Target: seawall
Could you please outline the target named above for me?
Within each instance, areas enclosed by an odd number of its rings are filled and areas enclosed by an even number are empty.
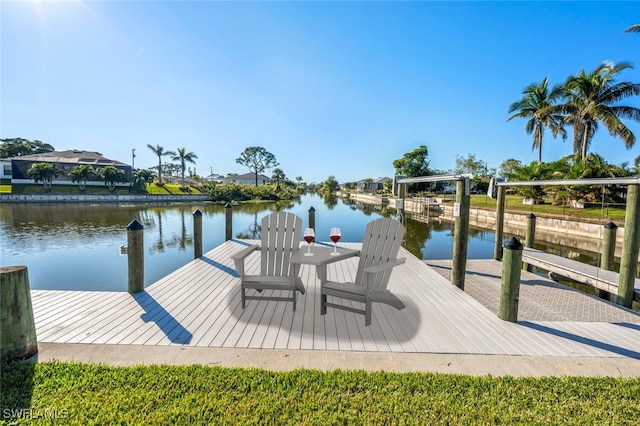
[[[206,195],[175,195],[171,194],[161,195],[151,195],[137,194],[133,195],[125,194],[86,195],[84,194],[31,194],[27,195],[21,194],[0,194],[0,203],[56,203],[101,202],[112,202],[116,203],[129,202],[178,202],[207,201],[211,198]]]

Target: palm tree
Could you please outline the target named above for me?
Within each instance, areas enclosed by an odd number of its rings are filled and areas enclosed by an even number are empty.
[[[87,181],[91,176],[95,174],[93,166],[87,164],[83,164],[75,167],[69,174],[71,178],[72,182],[78,182],[79,191],[83,192],[85,190]]]
[[[637,24],[629,26],[624,32],[626,33],[635,32],[640,32],[640,24]]]
[[[178,148],[178,154],[172,153],[173,157],[172,158],[173,161],[180,161],[181,179],[181,187],[185,189],[184,179],[186,166],[186,162],[190,163],[195,164],[194,160],[198,158],[197,155],[192,152],[186,152],[186,148]]]
[[[35,183],[42,182],[45,192],[49,192],[52,186],[52,180],[56,177],[61,174],[61,170],[57,166],[57,164],[53,163],[48,163],[42,162],[40,163],[35,163],[28,169],[27,173],[29,178],[33,179]]]
[[[162,158],[163,156],[172,155],[176,155],[174,152],[170,151],[164,151],[164,148],[159,145],[155,147],[150,144],[147,144],[148,148],[154,152],[158,157],[158,184],[162,186]]]
[[[276,184],[278,185],[287,178],[283,170],[279,168],[275,168],[272,173],[272,179],[276,180]]]
[[[109,191],[113,192],[116,188],[116,184],[119,183],[126,182],[126,175],[124,171],[113,166],[109,165],[96,170],[96,174],[98,175],[100,179],[104,180],[105,184],[109,190]]]
[[[561,87],[555,87],[549,90],[548,85],[548,79],[546,76],[541,83],[532,83],[523,90],[523,97],[519,101],[512,103],[509,109],[509,113],[514,113],[506,120],[509,121],[514,118],[528,118],[525,129],[527,134],[533,134],[533,139],[532,150],[538,148],[538,163],[542,163],[542,140],[545,128],[551,129],[555,138],[560,133],[564,139],[567,135],[563,126],[562,115],[548,110],[550,106],[554,105],[557,100],[561,98],[562,92]]]
[[[574,155],[585,161],[590,143],[599,125],[603,124],[611,136],[620,138],[629,150],[635,143],[635,136],[621,120],[623,118],[640,121],[640,108],[616,104],[621,100],[628,97],[640,95],[640,84],[625,82],[616,83],[616,78],[620,72],[633,66],[626,62],[620,62],[615,64],[605,62],[593,71],[588,73],[583,70],[576,75],[568,78],[564,85],[564,95],[566,103],[549,108],[553,112],[565,114],[565,121],[573,124],[573,147]]]

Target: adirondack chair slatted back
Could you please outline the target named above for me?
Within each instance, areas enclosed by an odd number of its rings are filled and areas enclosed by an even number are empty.
[[[277,212],[266,216],[262,219],[261,238],[261,275],[270,276],[294,276],[294,266],[289,263],[289,259],[299,248],[301,239],[302,219],[294,214],[286,212]]]
[[[380,218],[369,223],[366,228],[355,283],[357,285],[362,286],[366,285],[363,269],[378,265],[396,259],[404,236],[405,229],[399,221],[386,218]],[[386,270],[376,274],[372,282],[369,283],[372,290],[385,290],[387,286],[391,273],[391,269]]]

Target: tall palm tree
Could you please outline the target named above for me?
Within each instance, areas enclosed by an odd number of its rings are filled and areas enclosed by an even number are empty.
[[[164,151],[164,148],[159,145],[154,146],[150,144],[147,144],[148,148],[154,152],[158,157],[158,184],[162,186],[162,158],[163,156],[172,155],[176,155],[174,152],[170,151]]]
[[[532,150],[538,148],[538,163],[542,163],[542,140],[545,128],[551,129],[555,138],[559,134],[566,139],[566,132],[563,126],[562,118],[560,114],[548,110],[549,107],[554,105],[556,101],[561,98],[562,92],[561,87],[555,87],[549,90],[547,77],[540,83],[532,83],[524,89],[523,96],[519,101],[512,103],[509,109],[509,113],[514,113],[506,120],[509,121],[514,118],[528,118],[525,129],[528,134],[533,134],[533,139]]]
[[[640,32],[640,24],[635,24],[630,26],[623,32],[627,33],[634,32]]]
[[[589,145],[600,124],[603,124],[611,136],[620,138],[629,150],[635,143],[635,136],[621,120],[623,118],[640,121],[640,108],[617,104],[620,100],[630,97],[640,95],[640,84],[625,82],[616,82],[616,77],[624,70],[633,67],[627,61],[617,63],[604,63],[594,70],[588,73],[583,70],[576,75],[568,78],[564,85],[566,103],[550,108],[550,111],[565,114],[565,121],[573,124],[573,145],[574,155],[579,156],[584,163],[587,156]]]
[[[186,167],[186,162],[190,163],[195,164],[194,160],[198,158],[196,154],[192,152],[186,152],[186,148],[178,148],[177,153],[178,154],[172,153],[173,157],[172,158],[173,161],[180,161],[181,179],[181,187],[185,189],[184,179]]]

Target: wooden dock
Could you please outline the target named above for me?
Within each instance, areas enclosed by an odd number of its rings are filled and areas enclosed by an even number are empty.
[[[605,270],[593,265],[590,265],[560,256],[525,247],[523,250],[522,259],[524,262],[578,282],[586,284],[613,294],[617,294],[619,278],[619,274],[613,271]],[[635,279],[634,301],[640,302],[640,279]]]
[[[608,357],[640,358],[640,313],[614,306],[618,314],[613,321],[521,321],[517,323],[504,322],[471,295],[450,284],[441,274],[402,248],[400,256],[408,258],[405,265],[394,268],[388,288],[408,306],[402,310],[374,303],[373,324],[369,327],[364,327],[364,316],[330,308],[325,316],[320,315],[319,283],[313,266],[303,265],[300,274],[308,292],[299,297],[295,314],[290,302],[264,301],[249,301],[245,310],[240,307],[239,279],[230,256],[253,241],[232,240],[226,242],[136,294],[112,292],[32,290],[32,297],[38,342],[164,346],[168,345],[229,348],[259,348],[371,352],[433,353]],[[352,258],[328,266],[329,280],[348,281],[355,275],[358,258]],[[247,269],[258,268],[259,252],[247,259]],[[357,249],[361,244],[345,243],[340,246]],[[597,301],[607,306],[613,306],[607,302]]]

